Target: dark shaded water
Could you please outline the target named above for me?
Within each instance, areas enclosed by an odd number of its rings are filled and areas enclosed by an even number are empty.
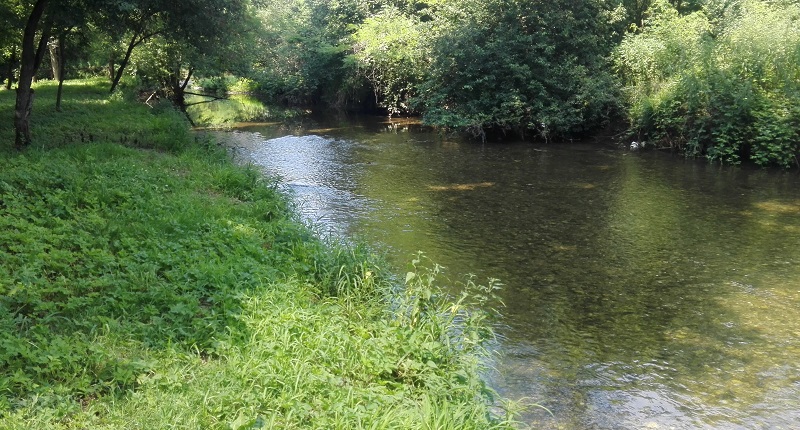
[[[519,144],[484,145],[438,136],[409,123],[374,120],[297,127],[248,125],[224,136],[249,160],[282,179],[295,194],[305,216],[333,234],[356,236],[385,250],[401,268],[420,249],[455,278],[466,273],[501,279],[505,286],[501,293],[505,302],[496,370],[490,381],[502,395],[547,407],[530,409],[522,419],[533,428],[596,429],[707,429],[800,428],[800,179],[797,174],[712,166],[659,153],[629,153],[599,144],[543,145]]]

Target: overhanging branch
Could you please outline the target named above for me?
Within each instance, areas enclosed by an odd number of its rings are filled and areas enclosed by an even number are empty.
[[[228,98],[209,94],[205,94],[190,92],[185,92],[185,94],[193,95],[203,97],[207,97],[212,99],[210,100],[206,100],[197,102],[189,103],[186,104],[187,107],[190,106],[206,103],[208,103],[220,100],[228,100]]]

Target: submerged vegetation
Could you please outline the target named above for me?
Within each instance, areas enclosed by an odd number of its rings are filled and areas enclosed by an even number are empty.
[[[275,185],[255,170],[233,165],[226,152],[201,136],[190,133],[184,117],[167,106],[157,110],[106,94],[95,81],[67,84],[62,113],[43,108],[57,88],[48,82],[35,87],[41,109],[35,117],[36,146],[21,153],[11,148],[13,130],[4,126],[0,183],[0,428],[236,428],[440,428],[463,429],[510,428],[510,421],[491,412],[492,394],[479,377],[491,333],[481,312],[465,302],[492,290],[488,287],[453,303],[438,291],[437,268],[425,269],[419,260],[400,287],[366,250],[323,242],[297,220]],[[1,91],[0,115],[11,114],[11,92]]]

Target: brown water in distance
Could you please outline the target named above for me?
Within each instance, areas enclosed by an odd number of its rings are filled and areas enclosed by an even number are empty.
[[[298,127],[247,125],[222,135],[248,160],[281,179],[294,194],[302,213],[325,234],[354,237],[386,252],[401,273],[417,250],[446,267],[450,278],[473,272],[479,279],[498,278],[506,285],[500,294],[507,305],[497,327],[501,336],[489,383],[504,396],[544,406],[530,409],[521,418],[525,426],[543,429],[787,429],[800,427],[800,181],[799,174],[710,165],[657,152],[632,153],[601,144],[483,144],[437,135],[408,122],[377,119],[309,122]]]

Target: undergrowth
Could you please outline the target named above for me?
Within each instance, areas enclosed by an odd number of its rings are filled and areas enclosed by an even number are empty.
[[[751,162],[761,166],[798,167],[800,154],[800,38],[800,7],[794,2],[766,2],[754,0],[738,0],[723,2],[708,2],[701,10],[682,16],[666,0],[655,1],[648,24],[641,32],[628,34],[615,53],[616,66],[627,96],[629,118],[637,140],[681,150],[689,156],[704,156],[711,161],[735,164]]]
[[[52,83],[38,85],[33,147],[21,152],[11,149],[10,131],[3,127],[0,163],[0,428],[18,429],[295,428],[428,428],[447,429],[510,428],[509,418],[489,413],[494,396],[478,376],[486,353],[484,341],[492,337],[483,313],[467,303],[493,290],[468,284],[473,291],[454,303],[438,291],[437,268],[410,271],[403,286],[396,284],[365,249],[323,243],[298,221],[275,185],[255,170],[233,165],[224,150],[191,134],[181,116],[167,109],[156,112],[123,97],[109,100],[96,80],[68,85],[62,114],[48,111],[46,100],[55,91]],[[0,92],[0,114],[10,113],[13,92]]]

